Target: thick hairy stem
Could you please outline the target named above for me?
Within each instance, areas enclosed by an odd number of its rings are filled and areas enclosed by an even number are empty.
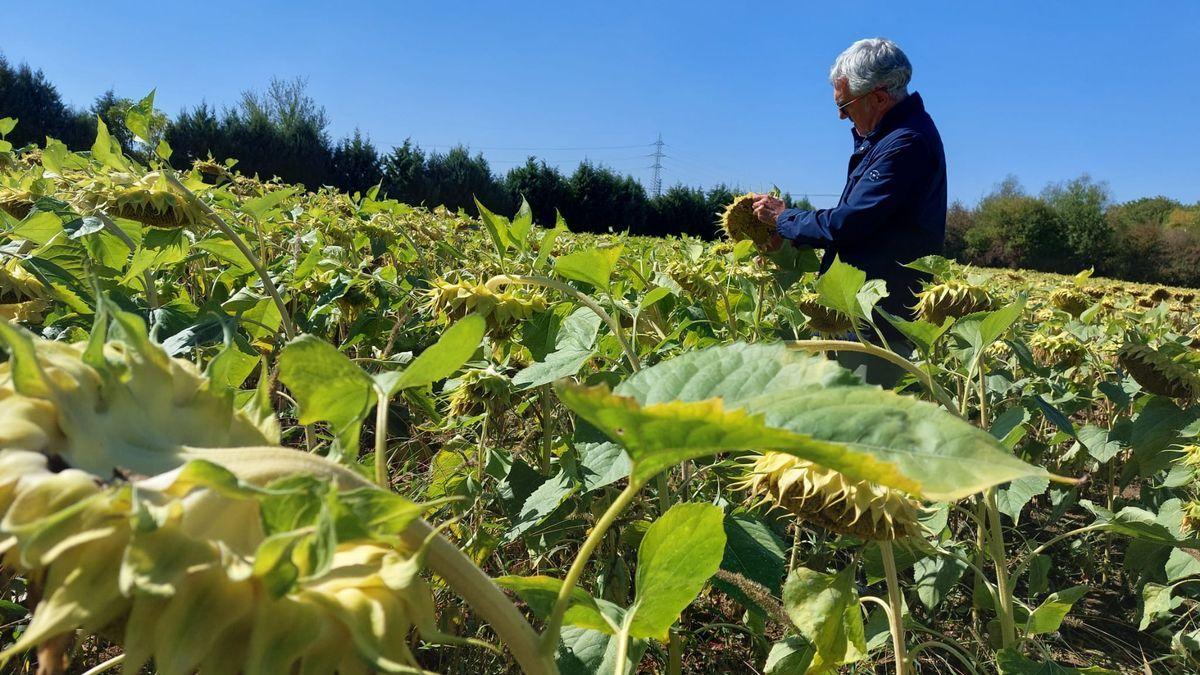
[[[943,406],[954,413],[955,405],[943,389],[935,382],[931,376],[907,359],[890,351],[868,343],[837,340],[802,340],[800,341],[787,341],[785,344],[792,349],[815,352],[822,351],[847,351],[867,353],[888,361],[902,368],[914,376],[935,398]]]
[[[980,400],[980,427],[986,430],[989,426],[987,401],[986,378],[986,368],[982,363],[979,368],[978,383],[978,393]]]
[[[557,290],[571,296],[582,305],[586,306],[598,315],[609,327],[617,339],[631,366],[635,372],[640,370],[640,362],[630,345],[626,340],[619,323],[614,318],[589,296],[562,282],[550,278],[538,276],[510,275],[502,275],[493,276],[484,284],[488,289],[493,291],[503,285],[507,284],[540,286]]]
[[[456,547],[440,535],[436,535],[429,544],[427,558],[429,568],[444,579],[454,592],[466,600],[475,612],[488,623],[513,655],[524,673],[539,675],[556,675],[557,669],[553,660],[553,650],[547,654],[540,653],[538,637],[514,605],[484,572]],[[423,520],[417,519],[401,534],[406,544],[417,548],[432,532],[432,528]]]
[[[540,466],[543,473],[548,474],[550,470],[553,453],[553,435],[554,431],[552,415],[552,401],[549,385],[542,385],[539,389],[539,400],[541,411],[542,436]]]
[[[997,607],[1001,625],[1003,648],[1012,648],[1016,642],[1016,633],[1012,592],[1008,579],[1007,561],[1001,523],[995,497],[996,490],[993,486],[984,493],[984,502],[990,524],[990,535],[988,539],[989,550],[995,569],[996,588],[999,602]]]
[[[602,541],[606,532],[620,514],[634,500],[644,483],[631,478],[629,483],[598,520],[577,554],[564,579],[552,611],[547,621],[547,628],[541,639],[541,653],[547,657],[552,656],[556,648],[565,613],[569,606],[571,594],[582,575],[592,554]]]
[[[896,662],[895,671],[897,675],[905,675],[908,670],[908,658],[905,645],[905,636],[903,622],[903,604],[891,540],[882,540],[880,546],[887,585],[888,603],[890,607],[889,620],[895,660]]]
[[[184,196],[197,204],[220,231],[228,237],[252,265],[262,282],[265,289],[272,298],[280,313],[285,334],[289,340],[295,338],[295,329],[289,312],[278,290],[260,259],[237,232],[218,215],[213,209],[179,181],[172,171],[164,168],[163,173],[169,183]]]

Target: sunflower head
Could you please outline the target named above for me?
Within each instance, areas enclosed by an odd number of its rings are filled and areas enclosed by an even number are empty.
[[[1062,287],[1054,290],[1050,296],[1050,302],[1056,308],[1078,318],[1092,303],[1090,297],[1085,293],[1074,287]]]
[[[903,492],[867,481],[850,478],[841,473],[784,453],[767,452],[752,458],[740,486],[760,501],[787,510],[802,520],[812,522],[836,533],[853,535],[867,539],[888,540],[916,534],[920,531],[919,518],[920,503]]]
[[[1182,519],[1181,528],[1184,533],[1193,534],[1200,533],[1200,501],[1193,499],[1184,503],[1182,507]]]
[[[151,172],[131,184],[114,188],[115,192],[109,198],[113,214],[120,217],[139,222],[152,227],[167,229],[189,228],[200,224],[206,219],[203,210],[183,196],[170,188],[164,176],[157,172]]]
[[[841,335],[853,330],[853,321],[851,317],[822,303],[818,293],[809,292],[801,296],[797,302],[797,306],[806,317],[808,327],[817,333],[825,335]]]
[[[0,374],[0,557],[5,570],[24,576],[40,593],[31,621],[16,641],[0,652],[0,664],[32,647],[59,644],[77,631],[105,636],[123,646],[127,671],[136,673],[151,658],[160,672],[393,672],[418,666],[405,637],[415,626],[423,636],[438,640],[431,592],[420,575],[421,555],[398,536],[421,510],[400,496],[376,488],[352,471],[314,455],[269,445],[273,436],[232,405],[232,396],[215,388],[188,362],[171,358],[148,340],[137,316],[119,314],[113,327],[125,340],[103,343],[105,325],[93,330],[101,338],[84,346],[45,341],[7,324],[0,324],[0,339],[12,354]]]
[[[467,369],[456,381],[448,384],[456,385],[449,396],[449,413],[452,417],[473,416],[486,412],[492,415],[500,414],[510,405],[512,398],[511,379],[490,366],[483,368]]]
[[[775,231],[773,227],[756,217],[753,211],[753,204],[756,197],[753,193],[747,193],[739,196],[720,213],[720,226],[732,241],[751,240],[760,248],[766,247]]]
[[[937,325],[943,324],[947,318],[959,318],[977,312],[990,310],[994,305],[994,300],[983,288],[959,280],[950,280],[943,283],[930,286],[918,294],[917,313],[921,319]]]
[[[1079,365],[1085,358],[1087,351],[1084,345],[1071,334],[1063,331],[1051,334],[1036,333],[1029,339],[1029,345],[1034,359],[1044,366],[1065,368]]]
[[[1129,342],[1122,346],[1117,353],[1118,362],[1142,388],[1153,394],[1173,398],[1190,399],[1200,397],[1200,379],[1193,368],[1184,363],[1176,362],[1169,356],[1143,343]]]

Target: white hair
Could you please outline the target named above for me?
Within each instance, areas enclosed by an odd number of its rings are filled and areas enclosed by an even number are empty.
[[[834,85],[841,80],[845,80],[851,95],[858,96],[880,88],[884,88],[894,100],[898,101],[908,96],[907,86],[911,79],[912,69],[910,61],[896,43],[883,37],[858,40],[838,56],[830,71],[829,82]]]

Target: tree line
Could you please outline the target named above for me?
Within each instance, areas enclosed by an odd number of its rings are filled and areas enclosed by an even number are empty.
[[[149,124],[155,140],[165,140],[172,150],[171,164],[185,170],[197,159],[237,159],[236,169],[245,174],[302,184],[313,190],[325,184],[353,194],[380,184],[382,194],[412,204],[446,207],[476,215],[475,198],[495,213],[514,213],[523,197],[530,203],[536,223],[552,226],[560,213],[573,230],[595,232],[619,231],[660,236],[685,234],[710,239],[717,236],[716,215],[741,189],[723,184],[706,189],[677,185],[654,197],[634,178],[585,160],[569,175],[535,157],[501,175],[493,172],[484,156],[460,145],[444,153],[426,151],[410,140],[388,151],[381,150],[359,131],[339,140],[331,139],[326,111],[306,94],[303,80],[273,80],[264,92],[246,91],[236,105],[220,110],[204,103],[182,111],[172,119],[160,113]],[[136,102],[107,91],[85,111],[67,107],[51,82],[26,64],[15,66],[0,56],[0,114],[21,120],[8,139],[17,147],[55,137],[74,150],[90,148],[95,136],[96,116],[103,120],[114,138],[132,155],[148,154],[154,147],[140,148],[124,125],[124,115]],[[795,200],[785,195],[790,204],[812,208],[807,199]]]
[[[1008,177],[972,208],[957,202],[951,205],[947,216],[946,256],[979,266],[1025,268],[1048,272],[1071,273],[1092,267],[1098,275],[1141,282],[1200,287],[1200,202],[1190,205],[1162,196],[1140,198],[1121,203],[1113,201],[1108,186],[1085,174],[1072,180],[1047,185],[1039,194],[1028,194],[1015,177]]]
[[[264,92],[246,91],[236,105],[219,110],[203,102],[170,118],[158,112],[150,122],[151,132],[172,147],[171,162],[178,168],[189,168],[194,160],[236,158],[238,171],[315,188],[326,184],[348,192],[361,192],[379,184],[384,195],[409,203],[475,212],[475,198],[496,213],[514,213],[523,196],[531,205],[536,223],[552,225],[560,213],[574,231],[619,231],[658,236],[683,235],[717,237],[716,214],[742,190],[721,184],[707,189],[677,185],[654,197],[634,178],[585,160],[569,175],[535,157],[501,175],[493,172],[485,158],[461,145],[443,153],[423,150],[411,140],[384,152],[359,131],[334,141],[324,109],[306,94],[303,80],[273,80]],[[1069,273],[1092,266],[1098,274],[1138,281],[1200,286],[1200,203],[1190,206],[1162,196],[1115,203],[1107,186],[1086,176],[1048,186],[1036,195],[1027,193],[1015,178],[1006,179],[973,207],[952,203],[947,218],[946,255],[967,263]],[[135,102],[109,91],[101,94],[87,110],[69,108],[42,72],[0,58],[0,116],[16,117],[21,121],[7,139],[18,147],[54,136],[73,149],[91,148],[98,116],[128,152],[147,154],[152,148],[139,147],[124,124],[125,114]],[[812,209],[811,203],[785,196],[791,205]]]

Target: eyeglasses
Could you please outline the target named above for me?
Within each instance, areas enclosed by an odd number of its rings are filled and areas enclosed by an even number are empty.
[[[854,103],[879,90],[878,89],[867,92],[859,96],[837,106],[838,114],[844,112],[845,108]]]

